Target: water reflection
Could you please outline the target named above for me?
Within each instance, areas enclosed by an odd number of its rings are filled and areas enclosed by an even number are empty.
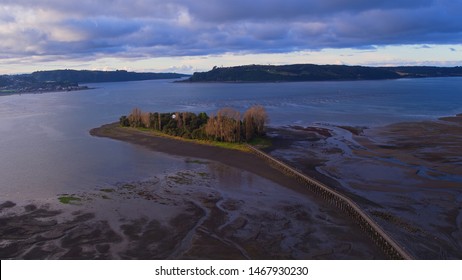
[[[462,78],[442,78],[390,81],[333,82],[260,84],[180,84],[167,81],[149,81],[90,85],[96,89],[72,92],[0,96],[0,190],[3,199],[49,197],[59,193],[90,189],[96,186],[151,177],[160,174],[189,168],[184,159],[150,151],[143,148],[116,141],[91,137],[87,132],[92,128],[117,120],[120,115],[127,114],[134,106],[149,111],[179,111],[186,110],[211,112],[221,107],[230,106],[242,111],[253,104],[261,104],[267,107],[272,125],[307,124],[321,122],[373,125],[398,121],[428,118],[462,112]],[[228,187],[252,186],[255,179],[251,174],[232,170],[214,163],[210,171]]]

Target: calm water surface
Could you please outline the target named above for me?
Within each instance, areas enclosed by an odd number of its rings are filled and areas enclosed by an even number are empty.
[[[326,123],[373,126],[402,121],[426,119],[462,113],[462,78],[403,79],[401,80],[378,81],[245,84],[186,84],[167,81],[152,81],[98,84],[89,85],[96,88],[88,91],[0,96],[0,190],[1,200],[11,200],[55,197],[56,194],[89,190],[99,186],[150,177],[190,167],[184,158],[154,152],[132,145],[107,139],[91,137],[87,132],[92,128],[118,120],[120,115],[128,114],[134,106],[147,111],[201,111],[212,112],[221,107],[233,107],[242,111],[254,104],[265,105],[270,117],[270,126],[307,125],[314,123]]]

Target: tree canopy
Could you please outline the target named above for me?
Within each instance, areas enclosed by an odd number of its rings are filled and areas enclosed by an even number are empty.
[[[148,112],[143,112],[138,108],[134,108],[128,116],[121,116],[119,120],[120,125],[133,127],[150,129],[164,133],[169,135],[192,139],[210,140],[226,142],[238,142],[249,141],[255,137],[261,136],[265,134],[265,125],[268,121],[268,116],[263,106],[252,106],[243,114],[232,108],[223,108],[214,113],[209,116],[204,112],[197,114],[190,112],[174,112],[170,113]]]

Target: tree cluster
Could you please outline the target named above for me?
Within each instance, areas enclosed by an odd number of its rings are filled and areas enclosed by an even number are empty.
[[[201,139],[205,138],[204,133],[204,126],[207,122],[209,118],[206,113],[201,113],[197,114],[189,112],[175,113],[157,113],[143,112],[138,108],[134,108],[130,115],[120,117],[119,122],[121,126],[126,126],[142,128],[146,128],[162,132],[169,135],[182,137],[190,139],[195,138]]]
[[[265,109],[261,106],[252,106],[243,114],[236,110],[231,108],[225,108],[218,110],[216,114],[212,114],[210,117],[205,113],[201,113],[197,114],[189,112],[159,113],[142,112],[139,108],[134,108],[129,116],[122,116],[119,121],[121,126],[126,126],[151,129],[162,132],[169,135],[192,139],[213,140],[227,142],[239,142],[248,141],[256,137],[264,135],[265,131],[265,124],[269,120]]]

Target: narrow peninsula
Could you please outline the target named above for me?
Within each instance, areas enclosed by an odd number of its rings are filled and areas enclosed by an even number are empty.
[[[209,116],[205,113],[194,114],[190,112],[172,113],[143,112],[136,107],[128,116],[121,116],[118,122],[104,125],[89,131],[92,136],[109,138],[143,146],[151,150],[191,158],[197,158],[216,161],[238,169],[245,170],[282,185],[293,189],[296,181],[279,172],[274,172],[274,169],[263,160],[245,149],[243,143],[265,144],[265,123],[268,119],[265,109],[261,106],[252,106],[242,116],[239,112],[229,108],[224,108]]]

